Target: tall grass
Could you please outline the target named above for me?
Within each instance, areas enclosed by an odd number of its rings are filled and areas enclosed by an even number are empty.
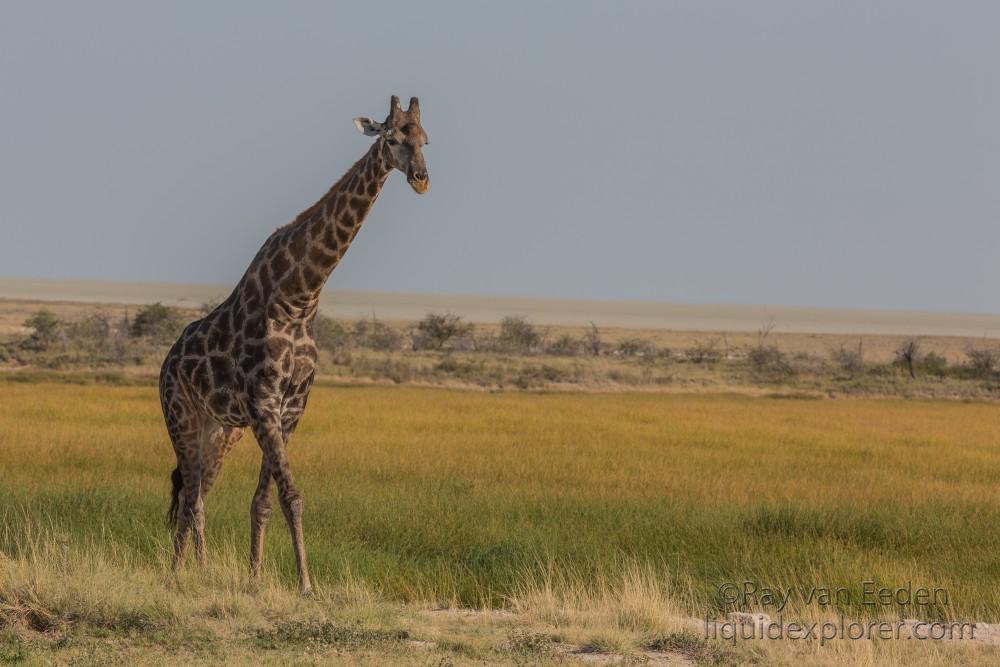
[[[724,395],[486,394],[410,388],[317,388],[291,446],[290,460],[304,493],[306,538],[314,577],[322,590],[361,585],[380,599],[493,607],[515,606],[517,600],[622,599],[618,607],[648,619],[623,589],[607,585],[634,571],[632,590],[650,590],[651,581],[675,609],[694,615],[730,610],[717,592],[720,584],[748,580],[780,588],[846,587],[860,597],[862,582],[946,588],[949,605],[873,610],[853,602],[838,610],[854,615],[887,614],[996,621],[1000,616],[997,588],[1000,462],[994,405],[906,401],[796,401]],[[54,545],[102,554],[92,569],[106,568],[107,579],[162,585],[170,537],[164,521],[173,456],[162,425],[154,387],[133,387],[0,384],[0,459],[3,463],[1,548],[8,590],[31,591],[24,563],[57,562]],[[206,504],[211,577],[224,577],[237,601],[245,581],[249,505],[261,455],[249,435],[231,454]],[[281,516],[277,512],[268,532],[265,567],[277,586],[292,588],[295,564]],[[151,588],[148,601],[117,621],[110,610],[102,624],[129,623],[181,613],[160,607]],[[38,599],[58,599],[56,588],[49,588]]]

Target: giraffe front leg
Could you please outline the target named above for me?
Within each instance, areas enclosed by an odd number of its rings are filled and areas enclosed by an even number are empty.
[[[277,485],[280,504],[291,534],[299,579],[300,592],[304,595],[310,594],[312,590],[308,569],[301,518],[303,509],[303,503],[301,495],[294,483],[286,453],[286,444],[280,420],[276,419],[255,426],[254,431],[259,443],[262,447],[273,477]]]
[[[273,477],[266,452],[262,458],[261,467],[258,485],[253,497],[250,513],[251,523],[250,573],[252,578],[258,578],[261,570],[264,538],[266,526],[272,510],[271,490],[273,486]]]

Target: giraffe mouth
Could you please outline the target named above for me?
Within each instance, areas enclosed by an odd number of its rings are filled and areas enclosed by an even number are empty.
[[[419,179],[411,178],[406,179],[408,183],[417,194],[425,194],[429,188],[429,178]]]

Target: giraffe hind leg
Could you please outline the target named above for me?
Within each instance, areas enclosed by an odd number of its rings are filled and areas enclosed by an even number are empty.
[[[171,481],[172,485],[171,496],[171,502],[167,514],[167,522],[169,526],[176,527],[177,523],[181,491],[183,487],[183,481],[179,467],[175,467],[171,474]]]
[[[178,571],[184,564],[188,542],[192,535],[199,564],[204,563],[204,543],[203,538],[204,512],[201,491],[202,467],[199,453],[196,448],[198,441],[197,437],[182,441],[178,454],[178,463],[177,470],[181,479],[181,484],[178,494],[176,526],[173,543],[174,550],[173,569]]]
[[[201,443],[205,419],[177,394],[172,383],[161,383],[161,400],[168,432],[176,455],[177,465],[172,474],[172,502],[168,517],[175,518],[175,530],[173,542],[173,570],[183,567],[188,541],[193,530],[195,534],[194,540],[199,562],[203,561],[204,551],[202,536],[203,514],[200,489],[202,472],[201,459]]]
[[[259,577],[261,569],[264,538],[266,527],[272,511],[272,501],[271,497],[274,481],[268,457],[264,452],[262,459],[258,484],[252,500],[250,513],[251,527],[250,575],[254,578]]]
[[[201,496],[206,498],[219,473],[225,457],[228,453],[243,436],[244,429],[237,427],[227,427],[216,424],[207,430],[202,439],[202,465]]]
[[[243,432],[242,428],[223,427],[213,420],[206,420],[201,428],[196,449],[187,451],[193,452],[187,471],[181,469],[183,507],[188,508],[188,525],[193,537],[197,561],[200,567],[205,564],[205,539],[204,535],[205,515],[204,505],[206,497],[220,470],[225,456],[242,436]]]

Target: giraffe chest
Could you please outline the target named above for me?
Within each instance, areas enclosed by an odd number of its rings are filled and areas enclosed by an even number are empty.
[[[297,319],[292,321],[269,323],[264,338],[263,357],[260,363],[261,374],[273,380],[278,393],[293,391],[307,380],[311,380],[315,371],[318,354],[315,342],[310,333],[310,322]]]

